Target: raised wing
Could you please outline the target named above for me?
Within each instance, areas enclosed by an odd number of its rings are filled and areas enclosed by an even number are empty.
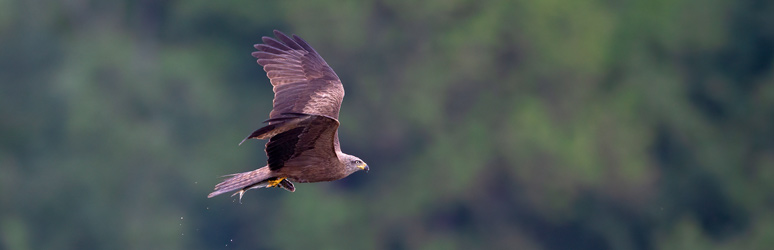
[[[257,62],[262,65],[274,88],[275,96],[273,102],[273,109],[270,114],[270,120],[280,118],[285,113],[299,113],[325,116],[337,119],[344,94],[342,83],[336,74],[318,53],[302,39],[295,35],[291,38],[275,29],[274,34],[279,40],[268,37],[262,37],[264,44],[257,44],[253,46],[260,51],[253,52],[252,56],[258,58]]]

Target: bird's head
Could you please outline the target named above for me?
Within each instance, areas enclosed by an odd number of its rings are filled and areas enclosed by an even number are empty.
[[[346,155],[344,158],[344,163],[349,174],[362,170],[369,171],[369,167],[364,161],[359,158],[355,156],[350,155]]]

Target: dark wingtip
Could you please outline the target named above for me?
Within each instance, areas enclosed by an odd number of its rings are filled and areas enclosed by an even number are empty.
[[[271,118],[263,121],[262,123],[268,123],[282,121],[298,118],[307,116],[311,116],[309,114],[292,112],[284,112],[286,113],[281,113],[279,117]]]
[[[275,30],[274,28],[273,33],[276,37],[285,36],[287,36],[284,33],[276,29]]]

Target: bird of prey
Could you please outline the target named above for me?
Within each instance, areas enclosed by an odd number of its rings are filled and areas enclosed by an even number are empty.
[[[253,45],[258,50],[251,54],[263,68],[273,86],[274,93],[273,108],[265,125],[250,134],[240,144],[249,139],[269,139],[265,146],[265,151],[268,157],[267,165],[252,171],[234,174],[215,186],[215,191],[209,194],[208,198],[229,192],[236,191],[232,196],[239,194],[240,201],[246,191],[253,188],[278,187],[294,192],[295,188],[292,182],[318,182],[338,180],[360,170],[369,170],[368,165],[359,158],[342,152],[340,148],[337,130],[339,126],[338,115],[345,91],[338,76],[324,60],[306,41],[295,35],[291,38],[279,31],[274,30],[275,39],[270,37],[262,37],[263,44]]]

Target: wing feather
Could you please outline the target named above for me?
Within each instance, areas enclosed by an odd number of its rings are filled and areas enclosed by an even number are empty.
[[[291,48],[291,49],[296,50],[303,50],[305,49],[298,44],[298,43],[287,36],[283,33],[276,30],[274,30],[274,33],[276,37],[280,39],[283,43]]]
[[[269,119],[275,118],[284,113],[300,113],[330,117],[338,120],[340,106],[344,96],[344,90],[340,80],[336,74],[318,53],[305,41],[299,37],[294,35],[290,37],[276,30],[273,32],[277,38],[262,37],[263,44],[258,44],[254,46],[258,51],[251,53],[257,60],[258,64],[262,65],[274,89],[275,95]]]
[[[279,49],[281,51],[285,51],[292,50],[292,48],[291,48],[280,42],[279,42],[276,40],[269,37],[264,37],[266,36],[262,37],[262,41],[266,44],[261,46],[271,46],[271,47]],[[257,47],[255,47],[258,49],[261,49]]]
[[[277,78],[288,77],[293,77],[297,78],[304,77],[303,72],[299,71],[291,70],[270,70],[272,71],[267,71],[267,76],[268,76],[273,79]]]
[[[291,49],[275,41],[276,42],[272,44],[280,44],[281,46],[272,45],[268,44],[257,44],[253,46],[260,51],[266,52],[267,53],[281,55],[285,53],[284,51],[288,51],[291,50]],[[265,40],[268,37],[264,37],[264,42]]]
[[[319,116],[312,115],[294,118],[297,122],[293,124],[294,128],[289,129],[272,137],[267,143],[265,148],[268,158],[268,165],[271,170],[277,170],[287,165],[291,165],[297,167],[309,167],[303,162],[333,162],[338,161],[336,153],[335,140],[336,132],[339,124],[336,120],[329,117]]]

